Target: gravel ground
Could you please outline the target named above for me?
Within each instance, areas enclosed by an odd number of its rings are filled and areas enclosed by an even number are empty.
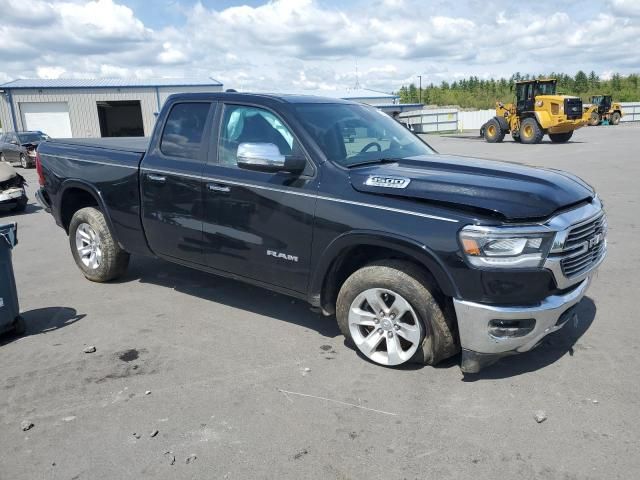
[[[631,299],[639,292],[640,249],[623,250],[638,233],[639,125],[582,128],[569,144],[522,145],[509,142],[491,145],[470,136],[428,136],[428,141],[441,152],[500,159],[569,170],[596,186],[607,206],[610,228],[610,254],[580,307],[580,324],[552,335],[537,350],[501,361],[476,376],[464,378],[454,360],[435,368],[389,369],[366,362],[345,345],[333,319],[320,318],[302,302],[246,285],[150,259],[134,258],[128,273],[120,282],[101,285],[86,281],[74,265],[64,233],[33,201],[25,215],[2,217],[2,221],[19,221],[20,245],[14,250],[14,265],[28,334],[22,338],[0,337],[0,479],[232,478],[421,479],[640,479],[639,435],[638,314]],[[31,199],[37,182],[34,170],[26,171]],[[23,432],[22,421],[34,426]],[[95,353],[83,352],[94,345]]]

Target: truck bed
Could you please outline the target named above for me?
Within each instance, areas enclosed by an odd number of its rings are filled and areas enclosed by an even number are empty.
[[[112,137],[110,138],[81,138],[55,139],[47,140],[50,143],[69,145],[86,146],[96,148],[102,148],[112,150],[140,153],[145,153],[149,143],[150,137]]]

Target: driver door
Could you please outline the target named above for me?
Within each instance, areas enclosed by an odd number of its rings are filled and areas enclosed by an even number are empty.
[[[312,234],[318,180],[314,166],[309,159],[302,174],[283,172],[272,173],[241,169],[237,163],[237,150],[240,143],[267,143],[276,145],[283,156],[295,153],[304,154],[303,149],[292,131],[279,116],[267,109],[243,104],[225,104],[218,121],[218,136],[204,171],[204,252],[207,265],[214,269],[298,292],[305,292],[309,275]]]

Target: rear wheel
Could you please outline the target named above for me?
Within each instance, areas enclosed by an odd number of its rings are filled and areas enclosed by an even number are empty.
[[[620,113],[616,111],[611,116],[610,120],[610,124],[614,125],[618,125],[620,122],[621,117]]]
[[[341,331],[363,355],[374,362],[388,367],[410,363],[434,364],[457,353],[458,347],[453,328],[432,293],[435,289],[425,274],[411,263],[389,260],[370,264],[353,273],[342,286],[337,299],[336,316]]]
[[[601,120],[601,118],[597,111],[593,111],[595,112],[592,112],[589,118],[588,123],[589,126],[596,126],[600,124]]]
[[[535,144],[540,143],[544,135],[543,131],[538,124],[535,118],[529,117],[524,119],[521,123],[519,131],[520,135],[521,142],[527,144]]]
[[[503,141],[506,132],[502,128],[499,122],[494,118],[487,122],[484,126],[484,136],[485,140],[489,143],[499,143]]]
[[[69,228],[69,240],[72,254],[77,265],[87,279],[97,282],[106,282],[119,277],[126,271],[129,261],[129,254],[121,248],[112,236],[102,212],[91,206],[77,211],[72,217]]]
[[[570,131],[570,132],[551,134],[553,133],[549,133],[550,140],[554,143],[564,143],[568,141],[572,136],[574,131]]]

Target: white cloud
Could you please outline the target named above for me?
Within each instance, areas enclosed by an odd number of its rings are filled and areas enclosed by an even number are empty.
[[[38,78],[49,79],[55,79],[59,78],[66,72],[65,68],[57,66],[48,67],[38,66],[36,71]]]
[[[637,0],[612,0],[610,1],[613,12],[616,14],[624,16],[640,16],[640,2]]]
[[[513,72],[534,73],[583,70],[637,72],[640,60],[636,39],[640,37],[639,0],[610,0],[604,5],[589,4],[589,12],[580,1],[560,3],[548,0],[514,9],[510,0],[493,0],[491,10],[474,0],[464,0],[430,9],[418,0],[370,0],[366,7],[348,2],[332,6],[319,0],[270,0],[256,6],[243,5],[226,8],[209,8],[200,3],[175,6],[176,23],[162,28],[150,29],[123,0],[0,0],[3,19],[0,28],[0,79],[43,76],[95,77],[214,76],[230,88],[270,90],[352,87],[356,82],[355,65],[359,64],[359,84],[382,90],[393,90],[422,74],[424,84],[471,75],[509,77]]]

